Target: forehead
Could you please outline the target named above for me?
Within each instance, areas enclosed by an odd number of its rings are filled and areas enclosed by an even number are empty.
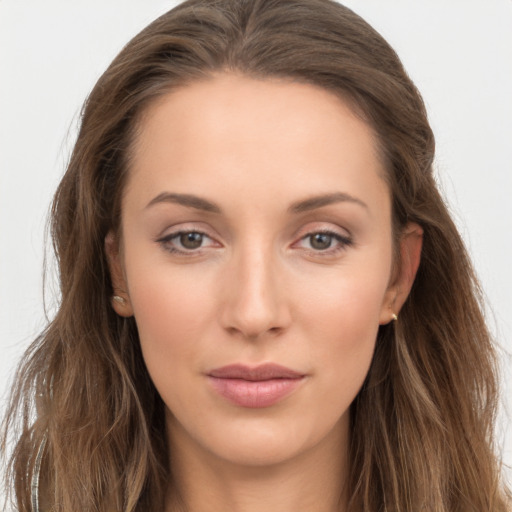
[[[169,93],[151,104],[141,117],[133,150],[127,192],[142,203],[170,188],[172,192],[191,192],[207,196],[215,194],[221,199],[227,188],[236,194],[228,199],[248,200],[250,196],[272,196],[273,203],[290,202],[298,196],[318,194],[335,190],[364,197],[378,208],[388,208],[388,190],[383,178],[384,172],[378,153],[376,140],[371,127],[355,114],[352,108],[335,94],[314,85],[280,80],[258,80],[235,74],[220,74],[207,80],[196,82]]]

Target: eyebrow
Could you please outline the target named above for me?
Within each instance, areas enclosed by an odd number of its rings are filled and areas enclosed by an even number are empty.
[[[342,202],[347,202],[357,204],[368,210],[368,205],[361,200],[349,194],[341,192],[326,194],[315,196],[294,202],[290,206],[286,211],[291,214],[297,214],[323,207],[332,204]],[[147,208],[157,204],[166,203],[178,204],[187,207],[211,213],[221,214],[222,210],[217,204],[211,201],[192,194],[183,194],[163,192],[151,200],[146,207]]]
[[[295,202],[288,208],[288,213],[296,214],[312,210],[335,203],[344,202],[348,202],[356,204],[368,210],[368,205],[361,200],[349,194],[341,192],[337,192],[333,193],[315,196]]]
[[[146,209],[156,204],[165,203],[172,203],[208,212],[220,214],[222,211],[219,206],[212,202],[201,197],[189,194],[183,194],[163,192],[151,200],[146,207]]]

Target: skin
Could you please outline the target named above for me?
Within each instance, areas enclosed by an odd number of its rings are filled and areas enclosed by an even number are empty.
[[[168,510],[178,510],[178,494],[189,511],[343,511],[346,499],[342,484],[348,472],[347,461],[349,407],[361,387],[371,363],[379,325],[389,323],[404,303],[417,270],[421,247],[421,228],[410,223],[400,240],[402,267],[394,271],[390,196],[372,130],[340,98],[316,86],[276,80],[256,80],[235,74],[220,74],[168,94],[149,107],[142,119],[123,200],[121,244],[112,232],[105,240],[114,287],[126,303],[112,302],[117,314],[136,317],[145,364],[167,408],[166,416],[175,486],[169,493]],[[295,391],[273,406],[253,409],[232,404],[213,390],[206,374],[213,369],[238,362],[251,366],[274,361],[306,375]],[[222,213],[209,212],[157,198],[163,193],[193,194],[217,204]],[[305,199],[333,193],[345,194],[341,200],[305,211],[289,212],[292,204]],[[169,236],[179,231],[206,233],[195,247],[183,248],[183,238]],[[323,229],[342,237],[316,236]]]

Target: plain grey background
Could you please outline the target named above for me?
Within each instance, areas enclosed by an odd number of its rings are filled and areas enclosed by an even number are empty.
[[[45,222],[52,195],[64,170],[76,133],[77,121],[81,104],[99,76],[126,42],[155,17],[173,7],[178,2],[158,0],[77,0],[69,3],[64,0],[0,0],[0,414],[4,409],[9,379],[23,350],[44,326],[42,269],[43,263]],[[489,322],[499,344],[504,378],[503,403],[498,430],[505,462],[512,465],[512,357],[512,86],[512,0],[350,0],[345,2],[381,32],[397,51],[424,97],[437,141],[436,167],[438,178],[456,221],[468,245],[488,299]],[[47,285],[46,298],[50,317],[57,301],[55,278],[51,272]]]

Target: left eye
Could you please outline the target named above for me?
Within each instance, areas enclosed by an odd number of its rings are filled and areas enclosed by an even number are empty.
[[[316,252],[330,252],[340,250],[351,244],[352,242],[350,238],[331,231],[323,231],[319,232],[311,233],[301,239],[301,242],[309,242],[309,247],[305,247],[306,249],[310,249]]]

